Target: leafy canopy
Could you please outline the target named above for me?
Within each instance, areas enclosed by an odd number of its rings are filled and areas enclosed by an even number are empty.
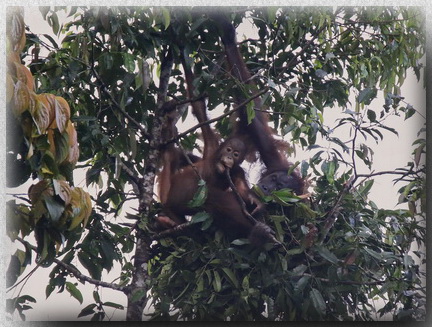
[[[21,59],[33,53],[29,67],[35,82],[37,94],[50,94],[63,97],[70,107],[70,119],[74,124],[80,149],[79,161],[86,172],[86,186],[99,185],[99,192],[93,196],[93,212],[88,222],[77,235],[59,231],[66,244],[52,253],[49,264],[58,258],[48,280],[47,295],[65,289],[81,302],[80,284],[69,274],[78,260],[92,284],[122,291],[128,296],[128,319],[140,319],[144,303],[153,304],[152,319],[175,320],[372,320],[390,314],[396,320],[425,319],[424,251],[425,231],[424,128],[420,129],[411,160],[406,167],[392,167],[386,172],[374,172],[373,151],[368,141],[381,142],[389,132],[397,135],[397,130],[387,124],[389,118],[396,116],[406,120],[419,113],[400,92],[410,68],[419,80],[424,68],[421,63],[425,49],[424,16],[418,8],[375,7],[231,8],[226,13],[236,25],[248,23],[255,29],[257,36],[239,40],[241,53],[259,88],[264,91],[263,102],[279,135],[288,137],[293,145],[310,150],[311,157],[298,164],[303,176],[309,178],[311,198],[302,202],[287,190],[280,190],[265,198],[269,214],[266,220],[284,246],[283,250],[251,248],[246,240],[229,240],[211,224],[211,217],[201,214],[193,220],[203,231],[199,238],[181,237],[160,239],[150,252],[135,243],[151,239],[153,231],[149,227],[160,205],[152,195],[160,142],[161,105],[170,98],[187,103],[184,74],[180,68],[181,51],[194,66],[196,97],[206,96],[209,112],[220,107],[226,112],[232,110],[235,89],[245,88],[229,75],[223,63],[223,50],[218,33],[205,8],[82,7],[62,8],[40,7],[43,16],[61,38],[60,45],[51,36],[28,33]],[[376,176],[393,173],[399,189],[398,209],[381,209],[368,196]],[[7,149],[29,167],[23,181],[39,168],[28,156],[28,135],[23,131],[16,146]],[[27,235],[37,231],[34,225],[24,223],[26,212],[37,210],[35,202],[24,207],[20,204],[20,220],[15,213],[9,233]],[[105,307],[122,308],[120,304],[102,301],[96,288],[93,303],[82,309],[80,316],[92,315],[93,320],[105,319]],[[45,249],[32,247],[30,239],[23,242],[25,249],[18,254],[20,271],[29,265],[32,251],[42,254]],[[102,271],[111,270],[115,264],[122,266],[117,284],[100,284]],[[180,143],[185,150],[199,149],[198,134],[195,128],[181,138]],[[231,132],[231,121],[224,116],[214,126],[223,137]],[[29,309],[22,304],[34,298],[22,296],[14,300],[11,311]],[[325,112],[338,111],[339,118],[333,127],[324,120]],[[59,133],[43,143],[45,151],[63,141]],[[144,272],[126,255],[135,251],[135,257],[147,264]],[[14,81],[16,101],[24,101],[26,94],[21,92],[20,83]],[[46,155],[39,158],[38,165],[52,167],[52,158]],[[135,223],[131,229],[119,223],[120,214]],[[125,204],[139,198],[138,214]],[[49,51],[47,57],[35,56],[41,47]],[[58,13],[64,10],[68,15],[62,25]],[[47,202],[47,209],[55,215],[56,207]],[[351,131],[341,138],[336,132],[344,129]],[[135,288],[139,276],[143,277],[145,284]],[[141,308],[135,316],[131,313],[138,303]],[[45,233],[46,242],[56,237]],[[173,64],[171,71],[166,69],[169,59]],[[375,306],[379,298],[385,305]],[[252,118],[254,107],[248,107]]]

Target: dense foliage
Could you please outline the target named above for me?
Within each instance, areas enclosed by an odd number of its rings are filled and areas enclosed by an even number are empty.
[[[424,129],[419,127],[418,139],[413,145],[412,161],[405,167],[391,167],[385,172],[374,171],[373,152],[368,142],[373,139],[378,144],[389,133],[397,134],[397,130],[387,125],[388,118],[395,116],[407,119],[420,114],[399,91],[410,68],[420,80],[424,68],[421,63],[425,48],[424,17],[418,8],[313,8],[230,8],[229,16],[236,26],[245,22],[255,27],[257,38],[239,39],[242,56],[263,93],[263,100],[277,131],[295,146],[310,150],[311,159],[297,163],[302,174],[311,183],[309,200],[301,201],[285,189],[264,198],[269,214],[266,220],[284,246],[280,249],[254,249],[243,239],[230,241],[212,225],[210,216],[202,215],[193,220],[203,229],[200,237],[179,236],[161,239],[147,251],[154,235],[150,223],[161,206],[152,195],[160,145],[161,107],[169,99],[187,102],[183,72],[180,68],[180,52],[185,51],[194,65],[196,96],[206,96],[209,111],[222,107],[226,113],[232,111],[236,81],[226,71],[223,64],[223,50],[217,29],[207,14],[209,8],[173,8],[95,7],[51,8],[41,7],[42,14],[62,40],[60,45],[49,35],[36,35],[29,31],[21,59],[28,61],[38,94],[53,94],[64,98],[70,107],[70,119],[76,128],[80,152],[79,161],[86,170],[86,185],[98,184],[101,192],[92,196],[93,210],[87,224],[79,225],[79,232],[64,230],[44,234],[45,242],[61,244],[46,255],[46,248],[24,237],[39,230],[34,224],[17,223],[18,216],[9,212],[11,238],[15,240],[19,231],[24,248],[19,257],[18,271],[23,272],[36,250],[38,263],[53,266],[46,294],[65,289],[82,302],[79,280],[124,292],[128,297],[127,319],[141,319],[143,305],[153,304],[152,320],[373,320],[389,313],[396,320],[425,320],[424,252],[425,232],[425,198]],[[45,165],[58,178],[51,167],[52,157],[47,155],[50,148],[65,141],[60,132],[43,140],[44,154],[39,156],[37,166],[28,155],[30,137],[23,131],[7,152],[26,165],[28,173],[13,186],[30,178],[45,178]],[[368,196],[376,176],[393,173],[399,189],[398,208],[393,210],[379,208]],[[119,304],[103,302],[95,291],[95,303],[83,308],[80,316],[91,315],[94,320],[105,319],[103,305],[122,308]],[[180,139],[183,148],[199,150],[198,133],[195,127]],[[102,272],[111,270],[116,263],[122,267],[117,284],[100,282]],[[9,312],[25,310],[32,297],[26,295],[10,300]],[[213,125],[224,138],[232,131],[228,114]],[[328,127],[324,112],[337,109],[340,117],[335,126]],[[121,212],[126,203],[138,199],[138,211]],[[131,226],[120,225],[116,219],[120,214],[131,220]],[[59,21],[58,14],[64,10],[69,14],[64,25]],[[86,274],[75,270],[76,257]],[[32,201],[25,210],[37,210],[37,204]],[[16,97],[21,83],[13,79]],[[41,48],[49,51],[47,56],[38,55]],[[124,255],[135,252],[135,262]],[[351,131],[336,138],[340,129]],[[380,108],[374,104],[381,99],[385,104]],[[51,201],[45,206],[51,214]],[[192,115],[186,111],[184,120]],[[64,178],[71,180],[70,171]]]

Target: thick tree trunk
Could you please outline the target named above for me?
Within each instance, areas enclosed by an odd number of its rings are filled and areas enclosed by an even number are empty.
[[[138,228],[137,235],[137,239],[135,257],[133,279],[129,287],[127,294],[127,298],[128,302],[126,318],[127,321],[141,321],[143,316],[143,311],[147,302],[148,280],[147,264],[149,257],[149,239],[145,232]]]
[[[159,156],[159,149],[161,140],[162,124],[162,107],[166,101],[169,79],[172,70],[173,60],[171,51],[168,49],[162,59],[161,76],[154,122],[150,142],[150,152],[144,168],[143,177],[138,185],[139,193],[139,212],[142,220],[148,220],[153,198],[153,192]],[[128,287],[127,293],[128,303],[126,318],[127,321],[141,321],[143,317],[143,312],[148,300],[147,295],[150,286],[150,282],[147,269],[147,264],[150,257],[150,250],[151,238],[149,234],[138,226],[137,227],[135,256],[134,257],[134,271],[131,284]]]

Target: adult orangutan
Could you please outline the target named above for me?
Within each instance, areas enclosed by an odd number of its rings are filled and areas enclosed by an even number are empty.
[[[261,175],[258,185],[265,195],[269,194],[274,190],[285,188],[291,189],[298,195],[305,193],[305,183],[298,171],[294,169],[289,175],[288,173],[293,165],[288,160],[283,152],[284,146],[283,142],[276,139],[274,131],[269,127],[267,114],[259,110],[255,110],[255,116],[248,125],[246,107],[238,109],[239,121],[236,127],[236,137],[249,139],[246,143],[253,142],[260,155],[260,159],[265,164],[266,170]],[[254,91],[249,95],[245,95],[243,91],[239,90],[236,95],[236,102],[238,106],[241,103],[258,92],[257,88],[248,69],[245,64],[239,51],[236,40],[235,32],[235,28],[223,13],[214,13],[211,15],[219,29],[221,39],[223,43],[228,64],[228,72],[235,78],[242,83],[249,85]],[[261,109],[262,106],[260,97],[253,98],[255,109]]]

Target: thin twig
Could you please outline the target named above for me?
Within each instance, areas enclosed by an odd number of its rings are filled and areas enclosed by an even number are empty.
[[[139,183],[139,179],[138,175],[134,172],[122,161],[120,161],[120,165],[122,169],[136,185],[136,187]]]
[[[297,276],[291,276],[294,278],[299,278],[305,276],[307,276],[318,280],[322,282],[329,283],[339,284],[350,285],[364,285],[368,286],[381,285],[387,282],[385,280],[379,281],[374,281],[368,282],[358,281],[338,280],[340,281],[331,280],[326,278],[316,277],[311,274],[305,273],[304,274]]]
[[[186,230],[190,228],[190,227],[195,224],[191,222],[188,222],[181,224],[166,230],[160,232],[156,235],[152,237],[152,241],[154,241],[171,236],[175,235],[176,234],[181,234]]]
[[[376,172],[368,174],[358,174],[357,177],[360,178],[360,177],[369,178],[376,176],[384,175],[388,174],[393,175],[399,175],[408,176],[410,172],[391,171],[390,171],[379,171],[381,172]]]
[[[231,178],[230,173],[230,168],[226,167],[225,169],[225,173],[230,185],[230,186],[238,201],[241,206],[243,212],[248,219],[255,225],[257,222],[255,218],[247,211],[246,205],[244,201],[236,188]]]
[[[182,153],[182,154],[187,162],[189,166],[191,166],[194,171],[199,179],[202,180],[204,180],[203,179],[196,166],[190,159],[186,152],[179,142],[177,140],[176,143]]]
[[[6,293],[10,292],[12,290],[22,283],[25,282],[23,286],[26,284],[26,280],[40,267],[40,264],[37,264],[30,272],[19,281],[14,284],[15,285],[10,286]]]

